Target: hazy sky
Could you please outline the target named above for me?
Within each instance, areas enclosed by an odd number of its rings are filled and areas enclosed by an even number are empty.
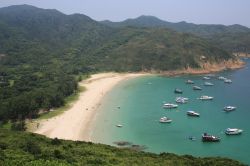
[[[141,15],[152,15],[164,20],[174,22],[185,21],[194,23],[207,24],[223,24],[227,25],[234,24],[241,24],[250,27],[250,0],[0,0],[0,7],[3,7],[11,5],[24,4],[28,4],[43,8],[56,9],[64,13],[68,14],[77,13],[81,13],[87,15],[92,18],[96,20],[104,20],[106,19],[114,21],[120,21],[129,18],[133,18],[137,17]]]

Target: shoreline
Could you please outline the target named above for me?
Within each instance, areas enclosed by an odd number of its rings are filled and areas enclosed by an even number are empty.
[[[39,120],[35,120],[37,128],[30,132],[32,132],[44,135],[50,138],[56,138],[70,140],[87,141],[91,141],[91,135],[93,128],[93,121],[97,113],[97,111],[102,102],[103,97],[116,85],[122,81],[130,79],[153,74],[155,75],[172,76],[190,74],[205,74],[218,72],[229,69],[238,69],[244,67],[245,63],[239,60],[237,61],[226,61],[219,64],[213,64],[205,63],[201,69],[197,69],[189,68],[181,70],[166,71],[156,72],[130,73],[103,73],[91,75],[91,77],[87,79],[80,82],[79,85],[85,87],[86,91],[80,93],[79,99],[73,103],[71,108],[59,115],[55,117],[49,119]]]
[[[70,109],[59,115],[55,117],[49,119],[41,120],[36,120],[36,123],[40,125],[32,132],[44,135],[50,138],[56,138],[70,140],[91,141],[92,123],[93,119],[96,115],[98,109],[101,104],[103,97],[116,85],[120,82],[126,80],[131,79],[142,76],[151,75],[148,73],[102,73],[98,74],[93,74],[90,78],[79,83],[80,85],[85,87],[86,91],[80,93],[79,99],[74,103]]]
[[[227,70],[234,70],[242,68],[245,66],[245,62],[241,60],[234,60],[236,61],[228,60],[230,61],[225,61],[220,63],[214,64],[208,63],[204,63],[201,68],[190,68],[190,67],[183,69],[179,70],[161,71],[157,74],[160,74],[166,76],[170,76],[187,75],[194,75],[207,74],[216,73]]]

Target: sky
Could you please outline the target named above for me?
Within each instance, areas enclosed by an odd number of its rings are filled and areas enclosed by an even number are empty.
[[[98,21],[105,20],[120,21],[124,20],[128,18],[135,18],[141,15],[150,15],[155,16],[163,20],[172,22],[176,22],[185,21],[198,24],[222,24],[226,25],[239,24],[250,27],[250,0],[0,0],[0,7],[11,6],[9,5],[27,4],[42,8],[49,9],[56,9],[66,14],[80,13],[88,16]]]

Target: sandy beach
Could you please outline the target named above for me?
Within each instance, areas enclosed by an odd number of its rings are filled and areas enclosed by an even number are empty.
[[[116,85],[120,82],[129,79],[134,78],[145,75],[140,73],[126,73],[122,74],[118,73],[103,73],[99,74],[92,75],[89,79],[80,82],[80,85],[85,87],[87,90],[81,93],[79,99],[75,102],[71,108],[60,115],[47,120],[43,120],[39,121],[39,127],[33,132],[44,135],[51,138],[55,138],[56,137],[62,139],[72,140],[76,140],[91,141],[91,134],[93,125],[91,123],[95,117],[99,106],[101,105],[102,99],[108,91],[109,91]]]

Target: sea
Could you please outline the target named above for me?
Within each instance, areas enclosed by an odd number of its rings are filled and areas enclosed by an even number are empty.
[[[246,164],[250,164],[250,59],[243,59],[246,63],[246,67],[236,70],[227,70],[210,76],[211,80],[203,80],[204,75],[187,75],[171,77],[157,76],[148,76],[140,77],[122,82],[113,88],[105,97],[102,102],[95,119],[95,124],[91,139],[95,142],[116,146],[116,142],[125,141],[137,146],[143,147],[145,151],[157,153],[167,152],[181,155],[185,154],[202,157],[211,157],[215,156],[226,157],[238,160]],[[179,96],[190,98],[187,104],[179,104],[178,109],[165,109],[162,107],[164,103],[175,103],[175,98]],[[217,136],[221,138],[221,142],[202,142],[201,137],[204,132]],[[242,134],[229,136],[224,133],[227,128],[239,128],[244,130]],[[193,80],[197,86],[203,87],[201,91],[193,91],[192,86],[184,82],[189,79]],[[189,117],[186,113],[189,109],[200,113],[200,117]],[[235,111],[227,112],[223,111],[224,106],[230,105],[238,107]],[[203,95],[207,95],[215,98],[210,101],[203,101],[196,99]],[[159,123],[159,119],[164,116],[169,117],[173,121],[170,123]],[[231,84],[224,83],[224,81],[218,79],[218,76],[222,76],[232,80]],[[183,94],[174,94],[175,87],[183,90]],[[215,86],[204,86],[205,81],[211,82]],[[116,127],[119,123],[123,127]],[[190,141],[189,137],[196,138]]]

